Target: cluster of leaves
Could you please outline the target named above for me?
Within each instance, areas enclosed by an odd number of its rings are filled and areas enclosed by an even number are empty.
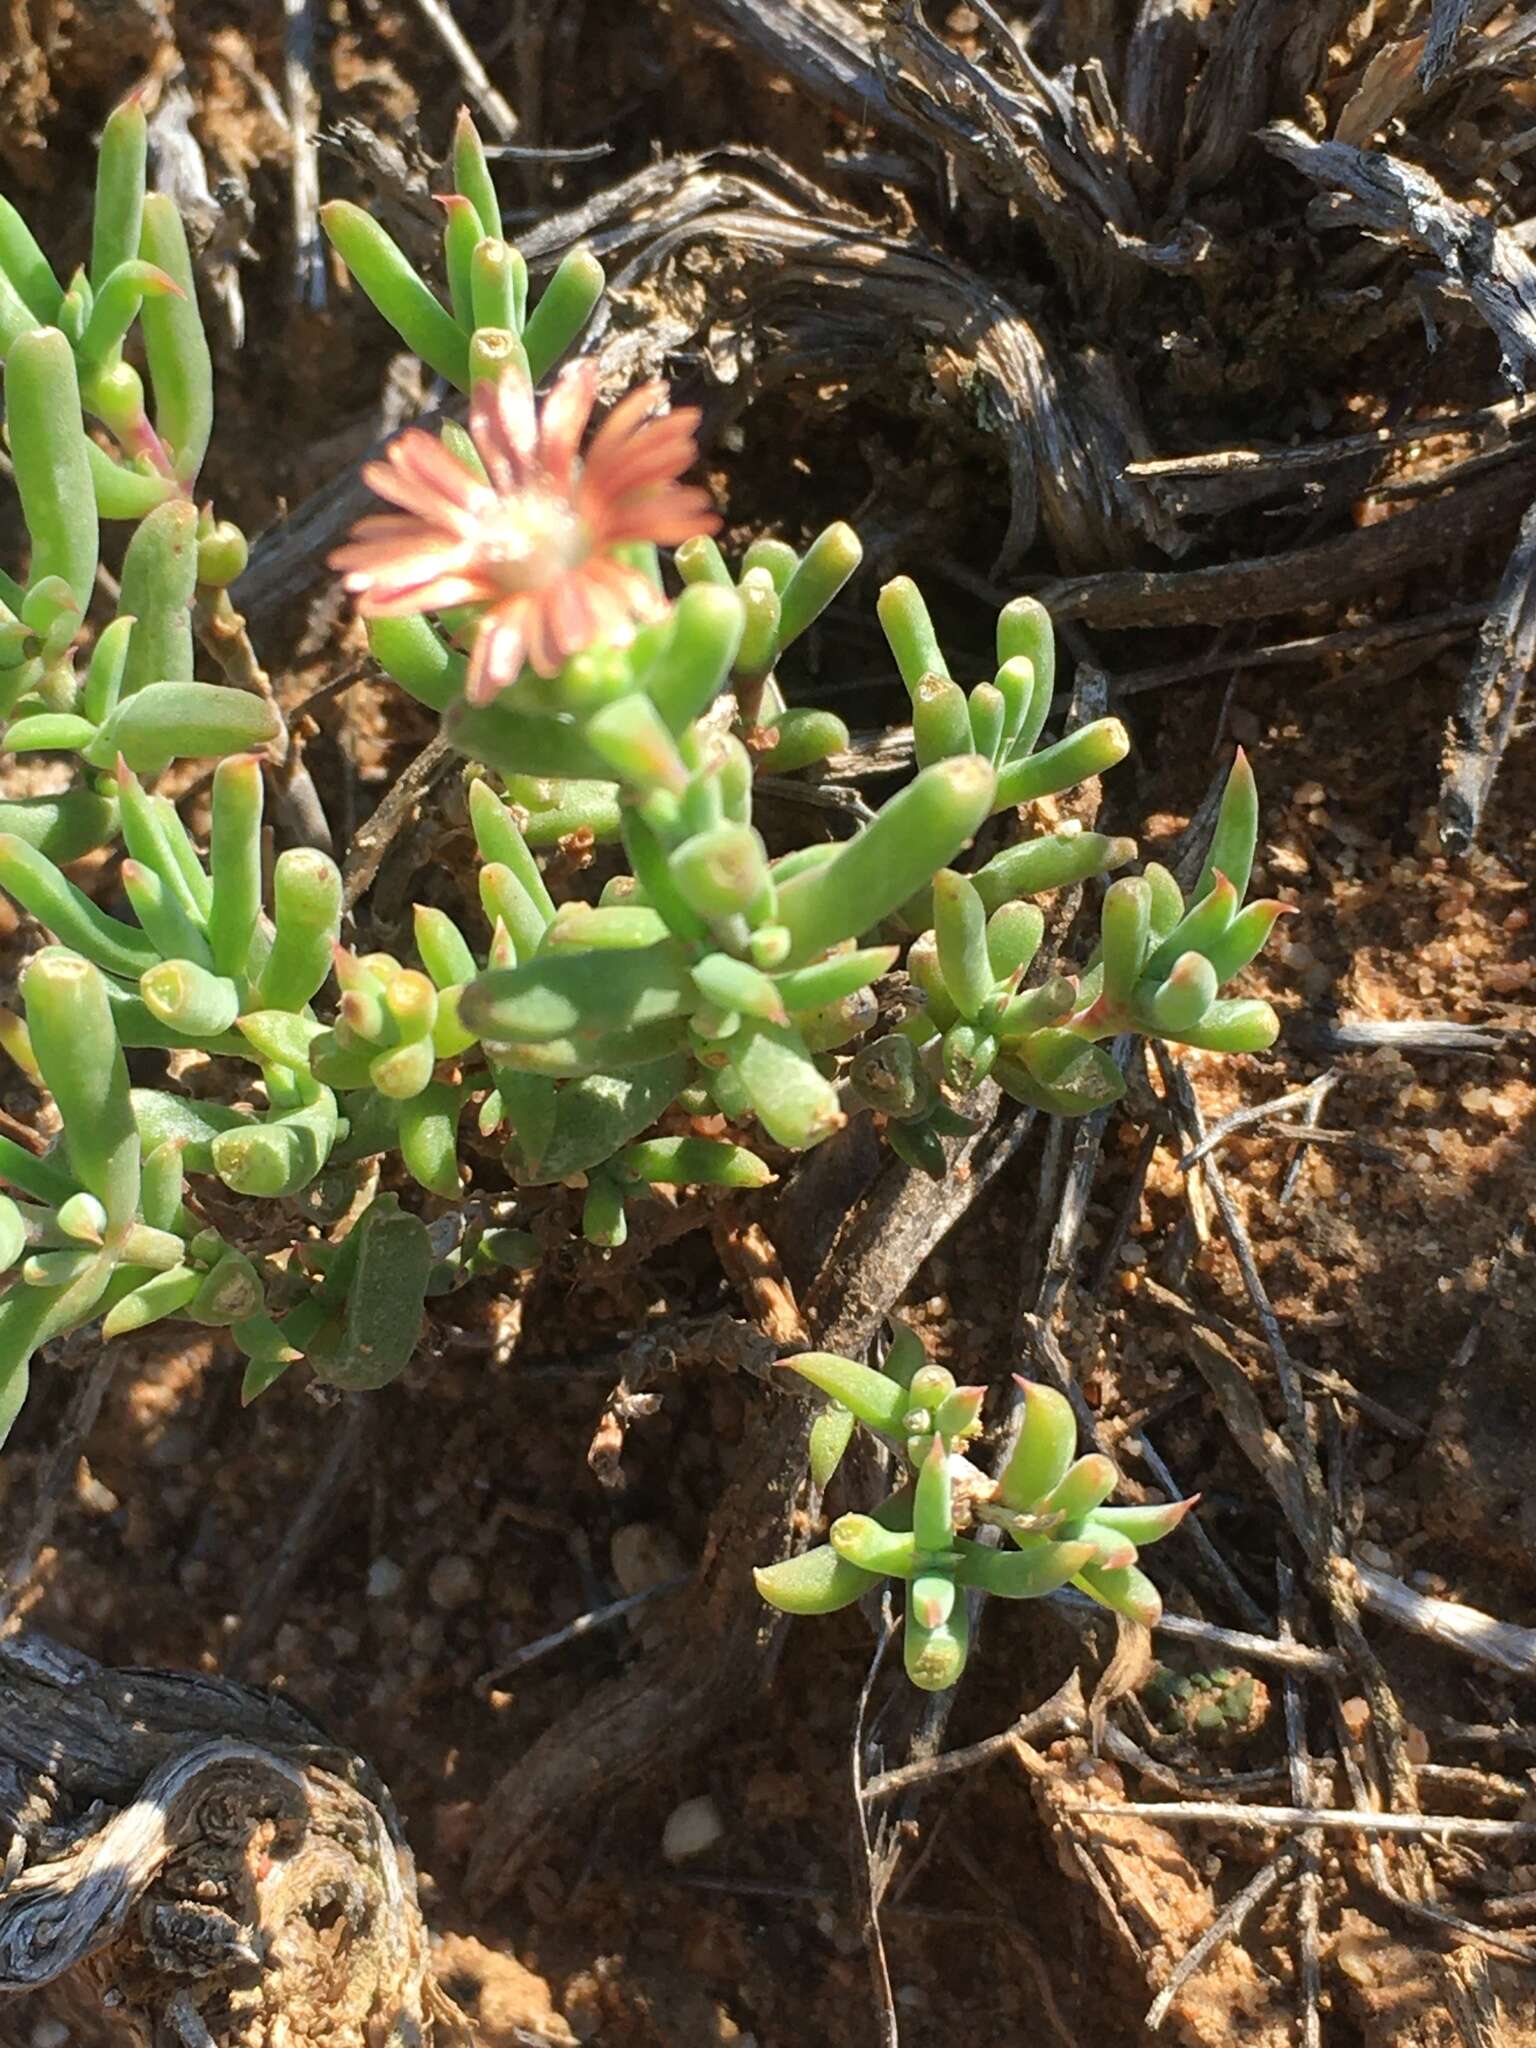
[[[1151,1628],[1162,1614],[1159,1594],[1137,1563],[1139,1551],[1175,1529],[1195,1501],[1118,1508],[1106,1505],[1120,1480],[1113,1463],[1100,1453],[1076,1456],[1077,1426],[1069,1400],[1050,1387],[1022,1381],[1023,1419],[1015,1448],[995,1480],[966,1456],[981,1428],[985,1386],[958,1386],[949,1370],[930,1362],[916,1333],[898,1324],[881,1370],[835,1354],[808,1352],[784,1363],[831,1399],[812,1425],[812,1474],[819,1486],[828,1483],[859,1423],[893,1450],[902,1481],[874,1514],[844,1513],[831,1526],[827,1543],[755,1572],[760,1594],[790,1615],[826,1614],[850,1605],[891,1578],[905,1581],[904,1654],[907,1674],[923,1690],[944,1690],[959,1679],[967,1656],[968,1593],[1035,1599],[1070,1584],[1102,1605]],[[987,1529],[998,1532],[993,1545],[977,1539]]]
[[[110,116],[101,144],[90,260],[63,286],[15,208],[0,197],[0,353],[3,357],[7,445],[30,546],[25,583],[0,572],[0,709],[7,752],[63,751],[80,757],[82,779],[65,794],[0,801],[0,830],[56,862],[68,862],[111,839],[118,825],[115,771],[120,760],[140,773],[157,773],[179,758],[207,757],[264,745],[277,735],[276,715],[259,696],[194,679],[192,606],[199,589],[212,601],[245,566],[246,543],[193,497],[214,419],[212,365],[194,294],[191,262],[181,219],[169,198],[146,192],[147,124],[136,97]],[[101,624],[82,662],[83,627],[95,595],[103,521],[132,523],[112,621]],[[124,343],[136,327],[145,367],[143,375],[125,355]]]
[[[636,630],[597,638],[550,674],[528,665],[491,701],[470,702],[465,685],[486,607],[470,604],[369,620],[373,654],[463,754],[479,865],[477,907],[416,910],[416,963],[345,948],[342,878],[327,854],[296,846],[263,871],[261,758],[277,722],[261,696],[194,675],[194,618],[229,619],[245,541],[191,495],[212,424],[211,375],[182,228],[169,201],[146,193],[144,116],[130,100],[106,126],[90,266],[63,288],[14,210],[0,203],[0,332],[8,436],[31,550],[26,583],[0,582],[0,709],[7,748],[74,752],[82,780],[66,795],[0,804],[0,882],[54,941],[25,970],[22,1017],[0,1017],[0,1038],[57,1109],[62,1134],[43,1157],[7,1142],[0,1174],[17,1192],[0,1217],[0,1268],[17,1276],[0,1303],[0,1402],[14,1414],[37,1346],[100,1315],[109,1336],[170,1316],[226,1326],[248,1357],[248,1397],[299,1356],[338,1385],[380,1385],[406,1365],[430,1294],[536,1254],[517,1191],[560,1183],[585,1188],[583,1230],[599,1246],[623,1242],[631,1201],[659,1183],[756,1188],[772,1176],[762,1148],[814,1146],[861,1104],[879,1109],[901,1155],[940,1173],[943,1135],[965,1124],[950,1098],[990,1073],[1015,1097],[1063,1115],[1101,1107],[1122,1083],[1100,1040],[1131,1030],[1234,1051],[1271,1042],[1273,1012],[1217,993],[1262,942],[1276,906],[1240,907],[1257,829],[1252,779],[1240,761],[1194,904],[1156,867],[1108,889],[1101,947],[1083,975],[1026,986],[1044,925],[1027,896],[1124,867],[1133,842],[1068,829],[1026,839],[967,874],[957,865],[989,816],[1072,787],[1125,755],[1125,729],[1108,719],[1041,747],[1055,676],[1050,620],[1028,599],[1000,614],[995,677],[967,693],[949,675],[918,591],[902,578],[884,589],[879,614],[912,700],[919,772],[854,838],[770,853],[753,820],[755,776],[799,771],[847,743],[836,718],[785,702],[778,665],[859,565],[857,537],[835,524],[804,550],[759,541],[734,572],[702,534],[676,548],[672,598],[654,545],[613,550],[654,596]],[[531,306],[525,262],[504,239],[484,154],[467,118],[458,128],[444,227],[446,306],[369,215],[340,201],[324,209],[326,233],[364,293],[432,368],[461,390],[544,375],[576,339],[604,284],[589,252],[572,252]],[[956,1624],[928,1583],[968,1584],[933,1533],[953,1514],[953,1472],[941,1458],[902,1537],[922,1559],[923,1671],[940,1670]],[[1128,1587],[1122,1555],[1059,1536],[1039,1557],[1021,1528],[1016,1549],[972,1568]],[[616,847],[620,862],[596,901],[554,901],[536,851],[578,831]],[[501,1151],[507,1186],[430,1227],[398,1191],[460,1202],[467,1115]],[[215,760],[206,858],[154,777],[184,759]],[[121,836],[123,917],[108,914],[61,871],[72,858]],[[132,520],[115,617],[90,620],[102,518]],[[878,984],[904,953],[924,1007],[874,1039]],[[432,458],[475,489],[491,488],[470,436],[448,421]],[[170,1086],[132,1087],[127,1054],[168,1052]]]

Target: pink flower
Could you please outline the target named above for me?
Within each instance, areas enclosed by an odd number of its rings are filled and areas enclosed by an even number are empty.
[[[365,517],[330,559],[366,616],[397,616],[475,605],[487,606],[475,630],[467,681],[469,701],[483,704],[513,682],[526,664],[546,678],[595,640],[622,644],[666,606],[648,578],[613,552],[624,543],[676,544],[719,526],[705,491],[677,481],[696,458],[697,409],[665,410],[666,386],[652,381],[627,394],[600,424],[584,457],[577,453],[596,397],[597,367],[585,359],[566,367],[538,409],[526,373],[513,368],[474,389],[468,429],[486,474],[482,479],[426,430],[407,429],[362,473],[367,484],[400,511]]]

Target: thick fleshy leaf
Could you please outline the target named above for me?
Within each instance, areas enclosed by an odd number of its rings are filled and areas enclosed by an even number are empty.
[[[771,1183],[775,1177],[767,1164],[744,1146],[709,1138],[674,1135],[654,1138],[626,1148],[617,1156],[617,1164],[628,1173],[646,1182],[679,1185],[712,1185],[742,1189],[758,1189]]]
[[[148,971],[140,979],[140,992],[148,1008],[163,1024],[194,1037],[217,1037],[232,1028],[240,1011],[239,991],[234,981],[215,975],[192,961],[171,959]]]
[[[1291,913],[1291,906],[1278,901],[1264,900],[1252,904],[1235,915],[1227,929],[1206,951],[1220,984],[1228,981],[1261,952],[1277,920]]]
[[[931,674],[923,677],[914,691],[912,724],[915,756],[921,769],[942,761],[979,752],[976,746],[965,691],[949,677]]]
[[[80,787],[58,794],[0,800],[0,834],[17,838],[58,866],[67,865],[111,839],[118,826],[118,809],[115,799],[88,788]]]
[[[1055,1389],[1038,1383],[1017,1380],[1024,1397],[1024,1412],[1017,1443],[998,1481],[997,1498],[1000,1504],[1019,1512],[1034,1512],[1063,1479],[1073,1461],[1077,1440],[1077,1422],[1069,1399]]]
[[[847,582],[862,561],[862,545],[852,527],[840,521],[829,526],[816,537],[780,588],[781,616],[777,653],[781,653],[810,626]]]
[[[317,1378],[348,1389],[374,1389],[387,1384],[406,1369],[420,1339],[427,1285],[434,1258],[429,1232],[419,1218],[402,1211],[392,1197],[379,1197],[349,1233],[359,1239],[351,1283],[347,1293],[343,1339],[335,1345],[316,1345],[308,1353]]]
[[[211,354],[198,309],[195,282],[185,231],[175,201],[163,193],[148,193],[143,203],[139,253],[177,283],[181,294],[146,299],[140,311],[140,325],[153,395],[156,429],[170,450],[177,479],[189,486],[198,473],[209,442],[213,419],[213,380]]]
[[[1205,1016],[1216,998],[1218,986],[1217,972],[1206,957],[1197,953],[1184,953],[1175,963],[1165,980],[1155,985],[1143,984],[1144,993],[1138,992],[1137,1022],[1159,1034],[1193,1027]]]
[[[967,755],[923,770],[907,788],[885,805],[874,821],[821,866],[805,870],[779,885],[778,917],[792,936],[791,966],[810,960],[844,939],[861,935],[894,911],[962,849],[989,812],[993,783],[992,770],[979,756]]]
[[[323,229],[362,291],[417,356],[461,391],[469,388],[468,337],[427,287],[398,246],[367,212],[348,201],[334,200],[319,209]]]
[[[835,1087],[821,1072],[793,1029],[749,1018],[724,1044],[730,1065],[766,1131],[778,1143],[792,1150],[803,1150],[820,1142],[844,1122]]]
[[[1126,757],[1130,749],[1130,737],[1119,718],[1105,718],[1081,727],[1056,744],[1026,758],[1018,758],[1004,764],[997,776],[995,808],[1002,809],[1064,791],[1108,770]]]
[[[37,328],[16,340],[7,353],[4,375],[7,437],[31,549],[30,576],[34,584],[54,575],[63,578],[83,615],[93,598],[98,555],[98,525],[94,486],[88,457],[73,353],[64,335],[53,328]]]
[[[1047,702],[1055,687],[1055,640],[1053,623],[1045,606],[1035,597],[1024,596],[1010,601],[999,613],[996,626],[996,652],[999,665],[1018,658],[1028,659],[1042,683]]]
[[[220,757],[266,746],[279,735],[279,722],[275,709],[255,695],[221,685],[168,681],[150,683],[135,695],[124,699],[99,730],[86,756],[95,766],[108,767],[120,756],[137,773],[158,773],[174,760]]]
[[[1162,1615],[1162,1599],[1150,1579],[1134,1564],[1114,1570],[1088,1565],[1076,1576],[1074,1583],[1098,1602],[1149,1628],[1156,1626]]]
[[[1127,1004],[1139,978],[1150,940],[1151,891],[1140,877],[1124,877],[1112,883],[1105,893],[1101,915],[1102,1000],[1113,1009]]]
[[[1218,873],[1229,879],[1239,903],[1246,892],[1255,856],[1259,819],[1258,792],[1253,770],[1242,748],[1238,749],[1225,787],[1208,855],[1194,893],[1197,901],[1211,889]]]
[[[1168,973],[1181,955],[1189,951],[1208,953],[1229,929],[1238,906],[1237,894],[1225,875],[1218,874],[1207,892],[1199,898],[1149,956],[1142,971],[1148,980],[1160,979]]]
[[[1276,1042],[1280,1031],[1279,1018],[1269,1002],[1258,1000],[1234,1000],[1214,1002],[1196,1026],[1163,1034],[1175,1042],[1213,1051],[1233,1054],[1265,1052]]]
[[[891,1436],[903,1435],[903,1419],[911,1404],[908,1392],[900,1383],[862,1363],[832,1353],[806,1352],[781,1361],[783,1368],[794,1371],[847,1408],[869,1427]]]
[[[1067,1584],[1092,1563],[1097,1547],[1090,1541],[1046,1541],[1028,1549],[994,1549],[966,1541],[956,1546],[956,1575],[959,1585],[1010,1599],[1039,1598]]]
[[[846,723],[834,713],[816,706],[793,706],[765,718],[765,728],[773,743],[758,757],[761,773],[772,776],[788,776],[847,750],[851,737]]]
[[[688,1061],[679,1054],[623,1074],[599,1073],[575,1081],[550,1098],[540,1098],[552,1111],[552,1124],[546,1137],[541,1129],[524,1129],[520,1112],[513,1112],[521,1141],[535,1155],[518,1177],[533,1185],[564,1181],[605,1161],[638,1136],[664,1112],[687,1081]]]
[[[1110,1458],[1098,1453],[1091,1453],[1076,1460],[1042,1504],[1043,1512],[1064,1514],[1070,1519],[1087,1515],[1108,1499],[1118,1481],[1116,1469]]]
[[[834,1522],[829,1533],[832,1546],[838,1555],[865,1571],[882,1576],[906,1578],[918,1569],[920,1554],[915,1536],[910,1532],[888,1530],[872,1517],[861,1514],[846,1514]]]
[[[21,983],[33,1053],[62,1118],[65,1150],[80,1185],[100,1201],[114,1229],[125,1229],[138,1210],[140,1146],[131,1100],[128,1074],[100,970],[77,956],[51,946],[34,956],[22,973]]]
[[[580,1044],[605,1035],[684,1018],[697,1001],[682,949],[669,942],[629,951],[542,954],[521,967],[484,973],[464,990],[459,1007],[464,1024],[486,1040],[539,1043],[568,1037]]]
[[[877,615],[908,691],[914,693],[926,675],[948,676],[949,670],[938,641],[926,605],[916,584],[909,577],[899,576],[882,587],[877,602]]]
[[[1157,1542],[1175,1530],[1198,1503],[1200,1496],[1195,1495],[1179,1501],[1163,1504],[1097,1508],[1090,1519],[1095,1525],[1101,1524],[1126,1538],[1139,1548]]]
[[[879,1578],[846,1561],[827,1544],[772,1565],[755,1569],[753,1574],[758,1593],[770,1605],[790,1615],[825,1615],[849,1606],[880,1584]]]
[[[954,1539],[951,1474],[949,1460],[942,1435],[936,1432],[918,1470],[914,1497],[913,1534],[918,1547],[925,1552],[947,1551]],[[919,1400],[915,1382],[911,1397]]]
[[[1088,1044],[1071,1032],[1046,1029],[1020,1042],[1020,1057],[1000,1057],[993,1071],[1006,1092],[1052,1114],[1072,1116],[1092,1113],[1121,1099],[1126,1081],[1106,1049]]]
[[[1021,842],[992,857],[972,878],[988,910],[995,911],[1016,898],[1066,886],[1124,865],[1137,854],[1135,840],[1089,832],[1060,832]]]
[[[903,1647],[904,1666],[911,1682],[921,1690],[942,1691],[955,1684],[964,1670],[968,1647],[969,1620],[967,1602],[956,1601],[948,1618],[932,1628],[927,1625],[913,1604],[909,1603],[906,1616]]]
[[[939,968],[946,989],[961,1017],[973,1021],[996,985],[988,947],[986,912],[979,894],[969,878],[950,869],[942,869],[933,879],[936,948]]]
[[[818,1490],[824,1490],[838,1467],[854,1432],[856,1420],[852,1412],[840,1403],[832,1401],[825,1406],[812,1423],[809,1441],[809,1464],[812,1481]]]
[[[252,1197],[273,1198],[296,1193],[310,1182],[325,1164],[337,1137],[338,1114],[334,1094],[327,1088],[316,1086],[313,1100],[293,1110],[244,1123],[215,1137],[209,1149],[213,1171],[235,1193]]]

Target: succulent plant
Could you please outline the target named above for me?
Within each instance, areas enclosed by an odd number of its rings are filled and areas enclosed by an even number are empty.
[[[1097,1453],[1076,1457],[1076,1423],[1070,1402],[1053,1388],[1019,1380],[1025,1407],[1016,1446],[994,1480],[966,1454],[981,1430],[985,1386],[957,1384],[946,1368],[930,1362],[915,1332],[898,1324],[882,1369],[828,1353],[805,1353],[783,1363],[831,1399],[811,1427],[811,1471],[818,1487],[828,1484],[858,1423],[892,1446],[904,1478],[874,1514],[846,1513],[831,1523],[827,1543],[756,1571],[757,1588],[769,1603],[789,1614],[826,1614],[848,1606],[889,1578],[905,1580],[904,1651],[907,1674],[920,1689],[942,1690],[957,1682],[967,1655],[967,1591],[1015,1599],[1038,1598],[1070,1583],[1102,1605],[1150,1627],[1161,1617],[1161,1598],[1138,1564],[1139,1551],[1174,1530],[1196,1501],[1116,1508],[1107,1504],[1120,1479],[1111,1460]],[[990,1529],[1001,1541],[981,1540]]]
[[[0,578],[0,746],[74,757],[79,780],[61,795],[0,802],[0,883],[46,934],[0,1042],[54,1106],[62,1130],[46,1152],[0,1148],[0,1245],[16,1278],[0,1303],[6,1385],[16,1397],[37,1346],[98,1316],[109,1336],[170,1316],[223,1323],[248,1357],[248,1396],[299,1356],[340,1385],[380,1385],[409,1361],[431,1295],[536,1255],[537,1190],[576,1187],[588,1241],[618,1247],[634,1204],[665,1185],[750,1190],[772,1180],[777,1152],[804,1150],[871,1108],[900,1156],[937,1175],[969,1090],[989,1073],[1014,1097],[1061,1115],[1102,1107],[1123,1084],[1100,1041],[1129,1030],[1229,1051],[1268,1045],[1278,1027],[1267,1005],[1219,994],[1262,943],[1279,906],[1242,904],[1258,819],[1252,777],[1240,757],[1193,903],[1156,867],[1108,887],[1100,948],[1081,978],[1034,971],[1044,919],[1027,897],[1128,867],[1135,843],[1069,828],[1029,834],[975,866],[969,848],[984,821],[1103,773],[1128,746],[1113,718],[1042,745],[1055,676],[1050,619],[1028,598],[999,614],[995,676],[967,691],[950,676],[919,591],[898,577],[877,610],[913,707],[918,773],[851,837],[770,849],[754,816],[756,776],[805,772],[848,740],[835,716],[786,699],[785,658],[860,565],[857,536],[834,523],[802,551],[765,537],[728,566],[706,492],[687,481],[698,416],[653,383],[619,397],[592,434],[596,363],[558,364],[588,322],[604,280],[590,252],[572,251],[534,299],[523,257],[505,238],[484,152],[467,116],[455,131],[440,296],[367,213],[343,201],[324,208],[325,231],[363,293],[431,368],[468,396],[468,423],[406,429],[363,474],[385,502],[335,555],[380,666],[433,714],[460,756],[479,865],[467,902],[415,907],[413,960],[353,944],[336,863],[304,845],[262,862],[264,755],[285,739],[267,694],[198,675],[197,641],[244,648],[235,681],[259,675],[230,591],[246,560],[244,536],[192,495],[213,426],[212,376],[183,231],[170,201],[146,192],[144,114],[127,101],[103,136],[90,264],[62,285],[13,208],[0,202],[0,332],[8,439],[30,549],[23,579]],[[914,1578],[938,1645],[959,1623],[929,1581],[1056,1568],[965,1540]],[[560,842],[611,844],[619,863],[596,897],[551,887],[539,850]],[[213,761],[206,852],[157,778],[186,759]],[[119,595],[105,617],[96,575],[102,518],[130,523]],[[884,1029],[878,987],[905,963],[923,1006]],[[84,852],[121,842],[88,894],[63,871]],[[132,1087],[125,1055],[170,1054],[154,1086]],[[938,1468],[924,1493],[924,1535],[938,1526]],[[75,1036],[89,1051],[72,1072],[60,1047]]]
[[[1143,1705],[1165,1735],[1193,1740],[1202,1747],[1230,1747],[1247,1740],[1265,1724],[1271,1703],[1268,1691],[1262,1680],[1242,1667],[1220,1667],[1181,1674],[1159,1663],[1148,1679],[1141,1694]]]

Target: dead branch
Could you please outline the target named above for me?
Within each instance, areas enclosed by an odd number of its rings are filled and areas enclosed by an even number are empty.
[[[492,83],[483,65],[464,34],[446,0],[415,0],[415,6],[434,33],[458,71],[467,96],[500,140],[507,141],[519,131],[517,117],[503,95]]]
[[[1103,629],[1183,625],[1218,625],[1301,610],[1345,598],[1355,598],[1455,550],[1483,542],[1505,522],[1514,520],[1530,499],[1529,459],[1524,456],[1385,521],[1331,536],[1328,540],[1279,554],[1226,562],[1211,568],[1176,571],[1121,570],[1049,581],[1038,586],[1035,593],[1058,621],[1080,620]]]
[[[1276,122],[1260,136],[1267,148],[1316,182],[1346,191],[1355,203],[1343,219],[1430,256],[1439,264],[1442,284],[1474,306],[1498,338],[1505,377],[1516,391],[1524,391],[1524,366],[1536,358],[1536,266],[1511,233],[1492,224],[1484,215],[1451,198],[1422,168],[1382,152],[1368,152],[1340,142],[1316,142],[1289,122]]]
[[[1107,285],[1110,266],[1140,239],[1140,209],[1120,151],[1118,125],[1099,74],[1099,107],[1071,72],[1049,76],[994,15],[989,24],[1009,75],[982,66],[954,50],[929,27],[918,5],[905,0],[889,8],[877,59],[892,100],[939,146],[977,179],[1020,207],[1066,265]]]
[[[1271,1831],[1303,1833],[1313,1830],[1431,1842],[1472,1841],[1518,1841],[1536,1838],[1536,1822],[1475,1817],[1233,1803],[1215,1801],[1087,1802],[1073,1806],[1073,1815],[1215,1825],[1246,1831]],[[1529,1959],[1536,1962],[1536,1950]]]
[[[737,44],[772,77],[790,80],[800,91],[862,124],[871,124],[906,143],[925,159],[931,152],[922,128],[888,93],[861,15],[841,0],[687,0],[687,13]]]
[[[1441,835],[1449,851],[1464,854],[1474,842],[1505,750],[1511,735],[1536,653],[1536,505],[1527,511],[1452,716],[1446,749],[1440,799]]]
[[[1350,1567],[1358,1583],[1363,1608],[1417,1635],[1479,1662],[1526,1680],[1536,1677],[1536,1631],[1502,1621],[1473,1607],[1417,1593],[1402,1581],[1363,1563],[1352,1561]]]
[[[389,2035],[428,2042],[451,2009],[432,1986],[412,1864],[386,1796],[360,1761],[335,1748],[292,1706],[225,1681],[172,1673],[111,1673],[36,1636],[0,1644],[0,1781],[13,1876],[0,1892],[0,1995],[42,1991],[42,2017],[110,2019],[114,2040],[195,2039],[220,2047],[282,2031],[365,2048]]]

